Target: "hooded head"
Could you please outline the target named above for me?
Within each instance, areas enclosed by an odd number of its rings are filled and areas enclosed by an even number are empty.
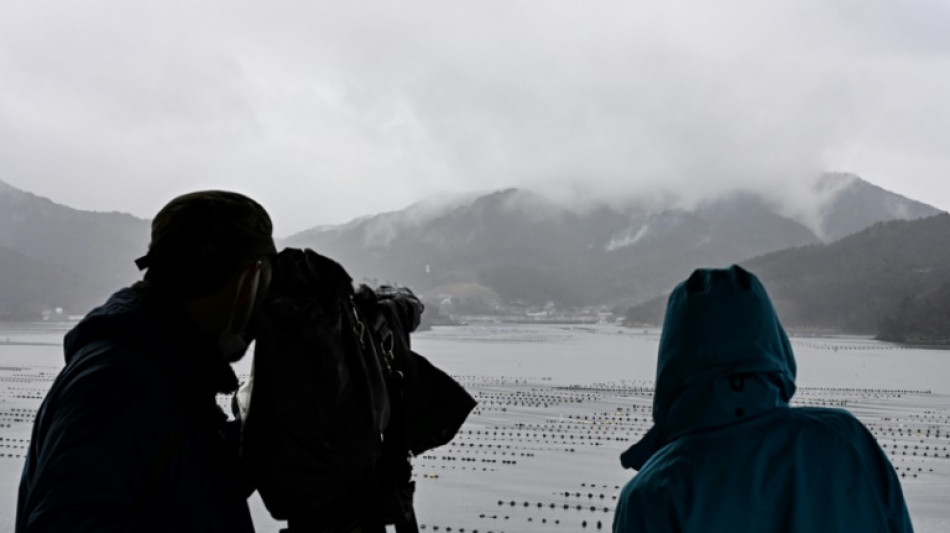
[[[653,409],[654,428],[620,458],[625,467],[638,469],[660,448],[677,437],[693,432],[736,423],[774,409],[786,407],[795,391],[796,364],[789,342],[763,286],[755,276],[737,265],[727,269],[699,269],[675,288],[669,299],[659,349]]]

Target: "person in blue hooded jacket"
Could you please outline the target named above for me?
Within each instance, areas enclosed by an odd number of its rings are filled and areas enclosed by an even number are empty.
[[[653,409],[654,426],[620,458],[624,467],[639,470],[620,493],[613,526],[614,533],[649,532],[910,532],[912,527],[898,479],[889,461],[868,430],[851,414],[842,409],[789,407],[795,388],[796,363],[789,342],[760,280],[736,265],[728,269],[699,269],[673,291],[669,299],[659,350]]]
[[[229,363],[239,359],[247,348],[248,327],[270,280],[269,259],[275,252],[269,216],[259,204],[240,194],[221,191],[203,191],[174,198],[154,217],[148,254],[135,262],[147,270],[144,281],[114,293],[105,304],[89,313],[65,338],[66,366],[57,377],[37,414],[19,489],[15,529],[17,533],[162,531],[248,533],[254,531],[247,500],[253,489],[239,476],[237,430],[216,404],[216,394],[234,391],[239,383]]]

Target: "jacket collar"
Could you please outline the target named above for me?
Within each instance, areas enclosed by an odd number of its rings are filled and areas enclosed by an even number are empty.
[[[106,303],[88,314],[65,338],[65,348],[67,364],[79,354],[81,348],[92,342],[103,339],[123,340],[137,347],[147,347],[147,355],[155,358],[172,379],[190,395],[212,395],[236,390],[238,383],[234,372],[219,351],[212,339],[208,338],[177,304],[163,297],[159,291],[145,282],[140,282],[129,288],[122,289],[111,296]]]

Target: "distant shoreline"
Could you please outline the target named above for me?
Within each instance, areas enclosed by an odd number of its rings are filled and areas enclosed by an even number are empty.
[[[865,333],[858,333],[834,330],[807,329],[785,328],[790,338],[839,339],[863,339],[878,342],[885,343],[904,348],[938,350],[946,351],[950,350],[950,342],[945,341],[929,343],[896,341],[891,339],[881,338],[876,334],[864,332]],[[636,325],[622,325],[622,327],[629,329],[656,329],[662,331],[662,325],[648,324],[640,324]]]
[[[55,342],[38,342],[18,341],[14,341],[0,340],[0,346],[61,346],[63,343]]]
[[[55,321],[27,320],[4,319],[0,321],[0,330],[7,329],[12,329],[20,331],[45,331],[62,329],[67,330],[79,323],[79,320],[61,320]]]

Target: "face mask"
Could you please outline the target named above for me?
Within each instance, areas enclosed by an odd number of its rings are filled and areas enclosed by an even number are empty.
[[[261,276],[262,265],[259,261],[252,270],[246,270],[239,280],[227,327],[220,334],[217,343],[219,351],[227,362],[232,363],[241,359],[248,349],[248,342],[245,337],[246,328],[254,308]],[[236,315],[242,300],[247,300],[247,304],[241,311],[241,316]],[[246,279],[249,275],[253,276],[250,280]]]
[[[218,349],[224,358],[229,363],[234,363],[240,360],[246,353],[249,347],[248,343],[241,334],[226,330],[220,334],[217,344]]]

